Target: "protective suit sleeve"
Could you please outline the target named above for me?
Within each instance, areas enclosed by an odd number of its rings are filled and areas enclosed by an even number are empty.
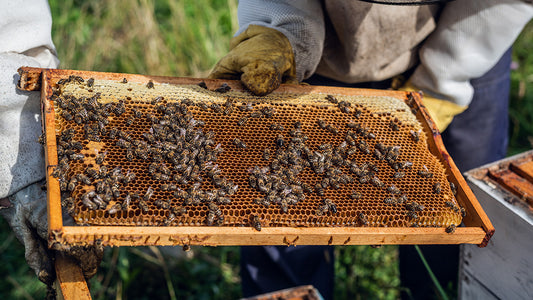
[[[480,77],[492,68],[498,61],[505,51],[509,49],[521,31],[533,16],[533,4],[518,0],[468,0],[468,1],[452,1],[444,7],[435,31],[429,37],[420,50],[421,63],[410,78],[411,83],[428,95],[435,98],[448,100],[459,106],[468,106],[473,96],[473,89],[469,80]]]
[[[37,0],[15,1],[1,0],[0,21],[0,82],[0,145],[0,199],[15,193],[24,187],[44,178],[44,164],[42,147],[36,141],[40,133],[40,119],[39,92],[27,92],[16,90],[16,84],[18,78],[17,69],[22,66],[28,66],[48,68],[56,68],[59,63],[51,37],[51,29],[52,21],[49,7],[47,2],[43,0]]]

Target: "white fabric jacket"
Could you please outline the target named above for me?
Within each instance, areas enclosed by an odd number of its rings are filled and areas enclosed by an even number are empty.
[[[20,1],[0,0],[0,64],[0,198],[14,194],[23,188],[44,178],[44,157],[43,148],[37,141],[41,131],[40,102],[40,92],[26,92],[17,90],[16,85],[18,78],[17,69],[22,66],[30,66],[48,68],[56,68],[59,63],[51,37],[52,18],[47,1],[41,0],[28,0]]]
[[[465,106],[469,104],[474,93],[469,80],[479,77],[491,69],[510,46],[533,15],[533,5],[519,0],[460,0],[451,2],[443,7],[435,6],[395,6],[374,4],[358,1],[333,0],[329,1],[307,0],[244,0],[239,2],[238,14],[240,27],[237,36],[251,24],[261,25],[279,30],[289,39],[294,50],[298,80],[302,80],[316,73],[330,78],[349,83],[383,80],[402,73],[413,66],[418,66],[411,80],[413,84],[431,95]]]

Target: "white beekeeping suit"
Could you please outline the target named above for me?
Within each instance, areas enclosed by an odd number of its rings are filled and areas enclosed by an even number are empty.
[[[0,141],[0,198],[6,197],[33,183],[40,181],[44,178],[43,148],[36,142],[41,130],[40,117],[40,93],[20,91],[16,89],[16,83],[18,79],[17,69],[22,66],[28,66],[46,68],[56,68],[59,63],[51,36],[52,17],[47,1],[37,0],[13,1],[6,0],[1,1],[0,22]]]
[[[51,36],[52,17],[47,0],[28,0],[20,1],[0,0],[0,74],[0,213],[7,221],[25,248],[25,258],[29,265],[36,273],[40,280],[50,285],[55,277],[51,253],[48,249],[47,236],[47,219],[46,194],[41,187],[45,174],[44,154],[42,146],[36,141],[41,132],[40,93],[16,90],[16,85],[19,77],[17,71],[22,66],[46,68],[57,68],[59,62]],[[79,262],[84,273],[88,277],[93,276],[104,252],[102,247],[72,247],[69,254]],[[70,218],[65,220],[66,224],[73,222]]]

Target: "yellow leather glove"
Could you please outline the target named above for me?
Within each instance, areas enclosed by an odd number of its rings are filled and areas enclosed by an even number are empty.
[[[279,87],[281,83],[287,83],[298,84],[296,77],[294,54],[289,40],[279,31],[266,27],[255,25],[250,25],[245,31],[231,40],[230,45],[230,52],[217,63],[208,78],[219,79],[240,79],[243,84],[254,94],[259,96],[268,94]]]
[[[446,100],[444,100],[432,97],[426,94],[424,94],[422,101],[424,106],[425,106],[440,132],[443,132],[448,126],[451,122],[455,116],[461,113],[468,108],[465,106],[461,106]],[[407,81],[404,86],[399,89],[405,91],[413,92],[417,92],[421,89],[416,88],[410,81]]]

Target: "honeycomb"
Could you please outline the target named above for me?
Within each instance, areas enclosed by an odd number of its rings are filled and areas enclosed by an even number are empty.
[[[201,85],[180,85],[151,82],[144,83],[93,79],[72,76],[59,81],[53,95],[49,99],[53,104],[54,110],[59,163],[53,175],[60,180],[62,204],[80,225],[165,226],[252,226],[259,230],[263,227],[288,226],[294,227],[355,226],[388,227],[452,227],[461,223],[462,213],[441,163],[428,149],[428,137],[410,107],[403,100],[385,96],[357,96],[317,94],[279,93],[258,97],[224,86],[210,91]],[[186,124],[168,124],[174,121],[164,117],[170,109]],[[91,105],[107,112],[96,116],[90,109]],[[107,183],[106,198],[98,182]],[[183,143],[199,146],[195,149],[182,147]],[[170,140],[154,139],[167,134]],[[172,133],[167,132],[171,125],[177,130]]]

